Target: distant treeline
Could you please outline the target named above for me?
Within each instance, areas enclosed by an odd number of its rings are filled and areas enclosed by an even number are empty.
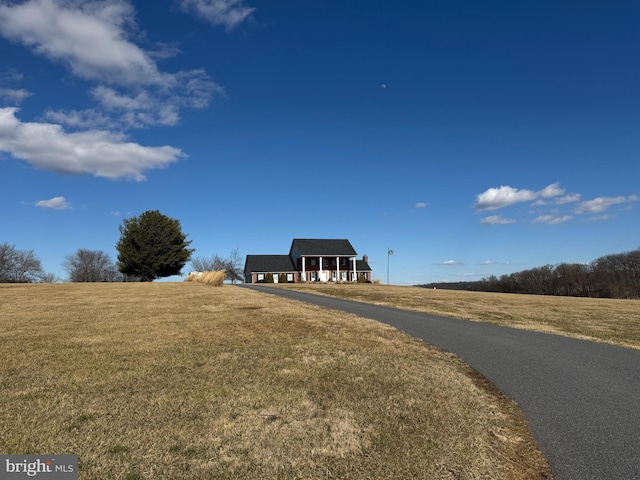
[[[604,256],[588,264],[562,263],[555,265],[547,265],[498,277],[492,276],[473,282],[434,283],[418,286],[428,288],[436,288],[458,290],[510,293],[603,298],[640,299],[640,249],[629,252]]]

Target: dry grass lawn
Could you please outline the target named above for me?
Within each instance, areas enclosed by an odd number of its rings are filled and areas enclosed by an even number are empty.
[[[431,314],[478,321],[608,343],[640,350],[640,300],[601,299],[456,291],[440,289],[436,290],[417,287],[388,286],[367,284],[278,284],[278,288],[288,288],[313,293],[334,296],[347,299],[423,312]]]
[[[81,479],[129,479],[523,479],[550,478],[549,468],[535,445],[519,410],[456,358],[380,323],[296,303],[227,285],[220,288],[190,283],[0,285],[0,452],[8,454],[46,453],[79,455]]]

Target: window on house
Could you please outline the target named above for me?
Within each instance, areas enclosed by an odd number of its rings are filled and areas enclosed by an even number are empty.
[[[259,274],[261,273],[257,274],[257,279],[258,281],[263,280],[264,280],[264,274]]]
[[[323,259],[323,267],[328,267],[328,261],[327,259]]]
[[[310,260],[310,265],[312,266],[316,266],[316,260],[317,259],[313,258],[311,259]]]
[[[342,266],[346,265],[347,261],[347,259],[343,257],[344,258],[340,258],[340,263]]]
[[[287,281],[289,282],[293,282],[294,278],[293,279],[294,275],[290,273],[288,274],[287,275]]]
[[[336,266],[336,259],[334,258],[331,259],[331,264],[332,266]]]

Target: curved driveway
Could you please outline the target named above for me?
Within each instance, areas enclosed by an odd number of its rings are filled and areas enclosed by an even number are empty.
[[[587,341],[476,322],[448,318],[287,290],[252,285],[247,288],[354,314],[386,323],[458,356],[519,404],[542,451],[547,458],[556,480],[623,480],[640,479],[640,351]]]

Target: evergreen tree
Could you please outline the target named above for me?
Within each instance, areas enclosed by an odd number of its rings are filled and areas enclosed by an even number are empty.
[[[168,217],[155,210],[145,212],[138,217],[133,217],[124,221],[120,228],[121,237],[116,246],[118,252],[118,270],[125,275],[136,277],[141,281],[152,281],[159,278],[180,274],[182,269],[189,260],[194,250],[187,248],[191,242],[186,240],[186,235],[182,233],[179,221]]]

